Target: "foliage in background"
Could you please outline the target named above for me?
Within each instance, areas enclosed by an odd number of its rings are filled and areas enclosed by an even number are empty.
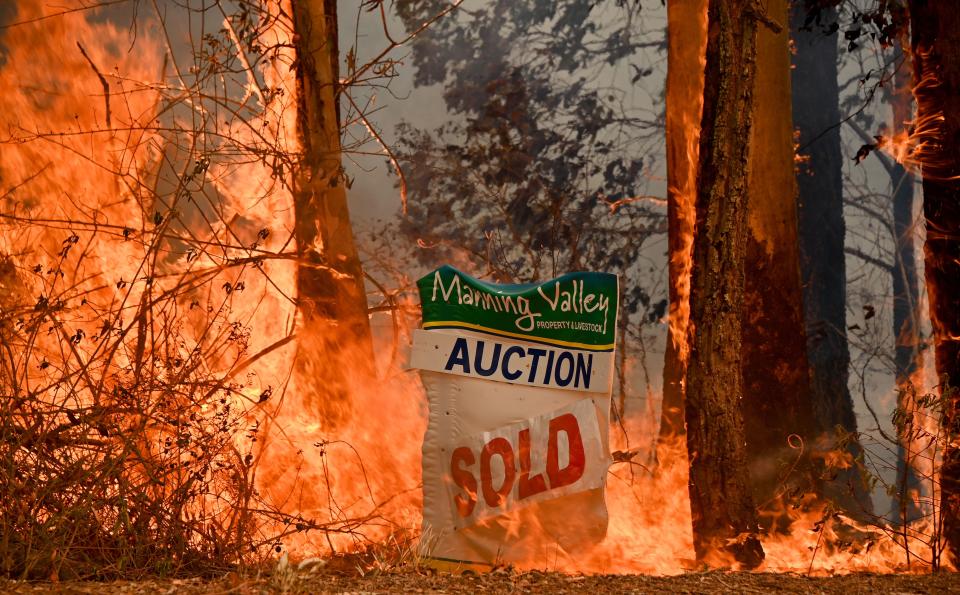
[[[662,167],[657,158],[662,124],[659,90],[647,97],[639,85],[650,74],[664,47],[661,29],[644,27],[640,2],[569,0],[561,3],[500,1],[463,9],[413,43],[417,85],[442,84],[450,119],[431,131],[401,125],[398,130],[400,160],[409,174],[410,212],[401,229],[427,249],[418,254],[426,261],[466,259],[481,272],[501,281],[523,282],[539,280],[571,270],[604,269],[621,275],[626,313],[654,323],[665,315],[664,287],[650,280],[655,269],[647,241],[665,231],[666,220],[663,200],[648,195]],[[422,19],[438,2],[399,2],[397,11],[408,25]]]

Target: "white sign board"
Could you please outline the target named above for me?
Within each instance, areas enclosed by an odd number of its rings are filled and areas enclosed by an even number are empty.
[[[617,286],[615,277],[598,273],[574,273],[538,286],[496,286],[478,281],[446,266],[420,280],[425,329],[414,331],[410,367],[419,369],[429,401],[429,419],[423,445],[423,554],[436,568],[482,570],[500,562],[529,567],[539,564],[546,547],[561,547],[567,552],[579,551],[604,539],[608,522],[604,494],[606,472],[611,462],[608,441],[610,395],[614,366],[615,330]],[[560,308],[543,288],[578,287],[577,294],[601,295],[605,309]],[[512,318],[518,312],[538,320],[527,335],[518,334]],[[453,291],[435,291],[438,278],[446,286],[469,288],[470,300],[456,299]],[[490,302],[488,310],[472,307]],[[512,309],[502,304],[522,304]],[[539,320],[550,317],[549,326]]]

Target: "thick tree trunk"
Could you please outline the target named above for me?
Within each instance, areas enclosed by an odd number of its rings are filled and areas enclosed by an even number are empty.
[[[707,19],[707,0],[678,0],[668,3],[668,65],[666,87],[666,134],[668,179],[669,327],[664,366],[663,393],[658,449],[669,448],[676,437],[684,434],[684,381],[689,353],[687,330],[689,318],[689,297],[695,217],[696,182],[699,148],[699,130],[702,111]]]
[[[803,2],[795,2],[791,21],[796,48],[793,75],[793,116],[798,129],[801,163],[798,168],[800,253],[810,386],[818,444],[809,443],[807,448],[825,451],[836,449],[836,427],[841,426],[847,432],[856,432],[857,427],[852,398],[848,388],[848,369],[850,361],[846,332],[846,277],[845,272],[842,162],[837,64],[837,34],[827,35],[816,24],[812,31],[801,31],[807,13]],[[856,469],[836,469],[824,487],[824,495],[852,513],[871,511],[869,492]],[[834,8],[823,8],[821,27],[827,27],[837,16]],[[856,440],[848,442],[847,453],[857,459],[863,452]]]
[[[298,331],[298,349],[296,367],[299,387],[305,398],[312,402],[325,420],[334,424],[349,413],[345,382],[346,373],[372,361],[371,338],[362,270],[352,233],[342,172],[336,88],[338,55],[336,0],[291,0],[297,47],[297,124],[298,138],[303,154],[295,180],[295,238],[300,264],[297,275],[297,298],[301,321]],[[351,352],[350,362],[340,360],[346,352]]]
[[[924,248],[925,271],[935,351],[936,370],[943,383],[941,388],[944,404],[942,423],[947,434],[940,472],[942,524],[946,542],[955,560],[960,560],[960,419],[958,391],[953,386],[960,385],[960,99],[960,13],[952,0],[912,0],[909,5],[911,19],[915,85],[914,92],[918,110],[915,134],[919,143],[916,155],[921,162],[927,239]]]
[[[922,365],[922,354],[919,349],[920,309],[919,283],[916,269],[914,203],[914,176],[899,162],[892,160],[889,171],[893,196],[893,224],[896,243],[895,260],[892,270],[893,306],[893,329],[895,340],[894,364],[896,369],[896,383],[899,391],[898,408],[912,418],[915,409],[913,377]],[[897,494],[894,505],[894,516],[902,524],[918,519],[922,515],[911,496],[921,490],[922,486],[915,469],[916,447],[906,424],[899,436],[897,464]],[[910,69],[907,63],[894,72],[894,92],[892,101],[893,119],[892,137],[902,135],[913,118]],[[905,58],[898,44],[894,58],[898,62]]]
[[[752,0],[710,0],[708,14],[708,38],[699,160],[694,249],[690,301],[691,317],[688,334],[691,348],[687,374],[685,412],[690,471],[689,487],[696,556],[709,562],[717,553],[728,552],[748,568],[759,564],[763,557],[749,477],[741,405],[743,396],[741,369],[742,329],[747,216],[747,176],[757,42],[757,21]]]
[[[794,172],[794,146],[791,104],[790,57],[787,0],[770,0],[764,3],[767,17],[780,26],[779,32],[765,25],[758,32],[756,74],[748,183],[748,204],[743,341],[744,417],[753,491],[757,503],[768,503],[788,492],[817,490],[808,462],[809,449],[799,446],[812,444],[813,432],[802,303],[797,224],[797,190]],[[774,508],[783,510],[779,502]]]

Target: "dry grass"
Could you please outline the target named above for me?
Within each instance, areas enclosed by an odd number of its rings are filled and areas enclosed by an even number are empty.
[[[294,572],[290,580],[280,583],[268,575],[244,575],[233,573],[214,579],[178,579],[100,583],[0,583],[0,589],[16,593],[53,593],[98,594],[103,592],[156,594],[183,593],[195,594],[226,593],[249,594],[262,593],[546,593],[834,593],[842,595],[892,593],[960,593],[960,582],[956,574],[944,573],[921,575],[883,575],[861,574],[821,578],[814,578],[791,574],[707,572],[688,573],[671,577],[624,575],[573,576],[556,573],[532,572],[516,573],[505,570],[481,576],[440,574],[421,569],[407,568],[366,576],[323,568]]]

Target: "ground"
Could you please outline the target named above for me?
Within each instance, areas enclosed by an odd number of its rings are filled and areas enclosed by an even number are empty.
[[[111,593],[166,594],[183,593],[187,594],[332,593],[346,594],[377,593],[513,593],[591,593],[596,595],[608,593],[833,593],[846,595],[869,594],[960,593],[960,574],[946,573],[919,575],[881,575],[863,574],[818,578],[787,574],[733,572],[699,572],[670,577],[629,575],[572,576],[554,573],[500,571],[480,576],[440,574],[423,570],[410,570],[361,575],[320,571],[279,573],[272,576],[245,576],[235,573],[212,579],[153,579],[134,581],[100,582],[24,583],[0,582],[0,592],[23,593],[55,593],[104,595]]]

